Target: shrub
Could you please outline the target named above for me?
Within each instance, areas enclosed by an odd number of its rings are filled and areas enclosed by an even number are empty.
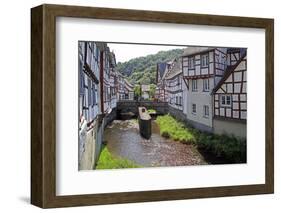
[[[216,157],[220,157],[224,158],[228,161],[234,163],[241,163],[246,162],[246,140],[244,139],[237,138],[233,136],[223,135],[215,135],[205,133],[201,133],[197,138],[197,144],[198,148],[203,150],[209,152],[213,153]]]

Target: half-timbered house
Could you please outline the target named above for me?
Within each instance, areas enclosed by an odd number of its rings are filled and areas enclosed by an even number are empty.
[[[124,100],[125,98],[125,85],[124,76],[119,72],[117,72],[117,101]]]
[[[127,100],[134,100],[134,87],[130,82],[129,84],[128,80],[124,79],[124,92],[125,94],[124,99]]]
[[[163,82],[163,78],[162,78],[164,74],[168,69],[166,69],[167,67],[167,63],[165,62],[160,62],[162,63],[157,63],[156,72],[156,87],[155,96],[156,100],[160,101],[164,101],[165,91],[165,86]]]
[[[227,62],[228,66],[225,73],[223,77],[216,86],[213,91],[214,113],[214,132],[220,134],[232,134],[236,136],[242,137],[246,137],[246,130],[247,108],[247,62],[246,49],[230,48],[227,52]]]
[[[189,100],[184,102],[184,112],[186,116],[188,122],[195,127],[204,131],[213,132],[213,120],[212,101],[212,97],[211,93],[213,89],[221,79],[224,74],[227,64],[226,60],[227,52],[227,48],[215,48],[193,47],[189,47],[184,50],[182,58],[182,62],[183,78],[187,87],[186,94],[186,100]]]
[[[111,90],[110,85],[110,52],[109,47],[107,47],[106,43],[100,42],[102,43],[98,43],[99,46],[101,50],[101,56],[100,54],[102,66],[101,69],[103,72],[101,71],[100,73],[101,85],[100,84],[101,90],[101,99],[103,100],[103,104],[101,108],[102,113],[105,114],[109,113],[111,110],[111,105],[110,100],[111,102],[110,94]]]
[[[117,104],[117,80],[118,82],[117,78],[116,61],[115,55],[112,51],[110,54],[110,97],[111,109],[112,109],[116,108]]]
[[[100,82],[101,60],[100,56],[101,52],[96,43],[92,42],[78,42],[79,56],[78,60],[79,80],[79,146],[79,169],[88,169],[92,168],[95,164],[97,157],[97,150],[99,146],[98,141],[100,141],[101,135],[101,124],[99,121],[101,117],[101,109],[102,103],[100,97]]]
[[[165,83],[166,85],[165,90],[167,94],[169,107],[170,106],[181,111],[183,111],[183,99],[184,97],[183,92],[185,88],[185,84],[183,81],[182,69],[182,65],[181,61],[178,59],[172,63],[169,70],[165,76]]]

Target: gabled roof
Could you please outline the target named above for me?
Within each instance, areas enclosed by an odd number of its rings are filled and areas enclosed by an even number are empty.
[[[240,59],[239,59],[235,65],[229,66],[227,68],[224,74],[224,75],[218,83],[214,88],[211,94],[213,94],[218,90],[231,74],[231,73],[235,72],[234,71],[245,57],[246,57],[246,52],[244,52],[244,53]]]
[[[174,59],[165,63],[167,64],[166,67],[165,71],[162,77],[162,79],[165,79],[167,74],[168,74],[171,68],[172,64],[176,62],[177,60],[178,59]]]
[[[184,56],[188,56],[201,53],[202,52],[210,51],[216,48],[204,47],[189,47],[185,49],[183,54],[181,55]]]
[[[173,61],[175,62],[171,65],[169,72],[166,74],[165,79],[170,79],[179,74],[182,73],[181,61],[177,59]]]

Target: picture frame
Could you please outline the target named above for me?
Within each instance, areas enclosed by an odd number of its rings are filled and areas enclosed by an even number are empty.
[[[31,9],[31,203],[42,208],[48,208],[125,203],[143,202],[217,197],[274,193],[274,74],[274,19],[196,14],[119,9],[75,6],[45,4]],[[257,184],[211,187],[187,188],[178,189],[160,190],[87,194],[56,196],[56,99],[56,17],[64,17],[98,19],[125,21],[136,21],[160,23],[188,24],[197,25],[256,28],[265,30],[265,81],[266,88],[265,95],[265,110],[266,114],[265,119],[266,132],[265,137],[265,184]]]

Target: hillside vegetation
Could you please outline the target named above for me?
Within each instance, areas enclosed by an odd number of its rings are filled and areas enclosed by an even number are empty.
[[[183,49],[172,49],[174,50],[163,51],[159,51],[158,53],[132,59],[126,62],[120,63],[120,61],[117,65],[117,70],[123,74],[125,76],[126,76],[129,81],[134,84],[138,83],[145,84],[155,84],[156,78],[156,67],[157,63],[170,61],[181,56],[183,52]]]

